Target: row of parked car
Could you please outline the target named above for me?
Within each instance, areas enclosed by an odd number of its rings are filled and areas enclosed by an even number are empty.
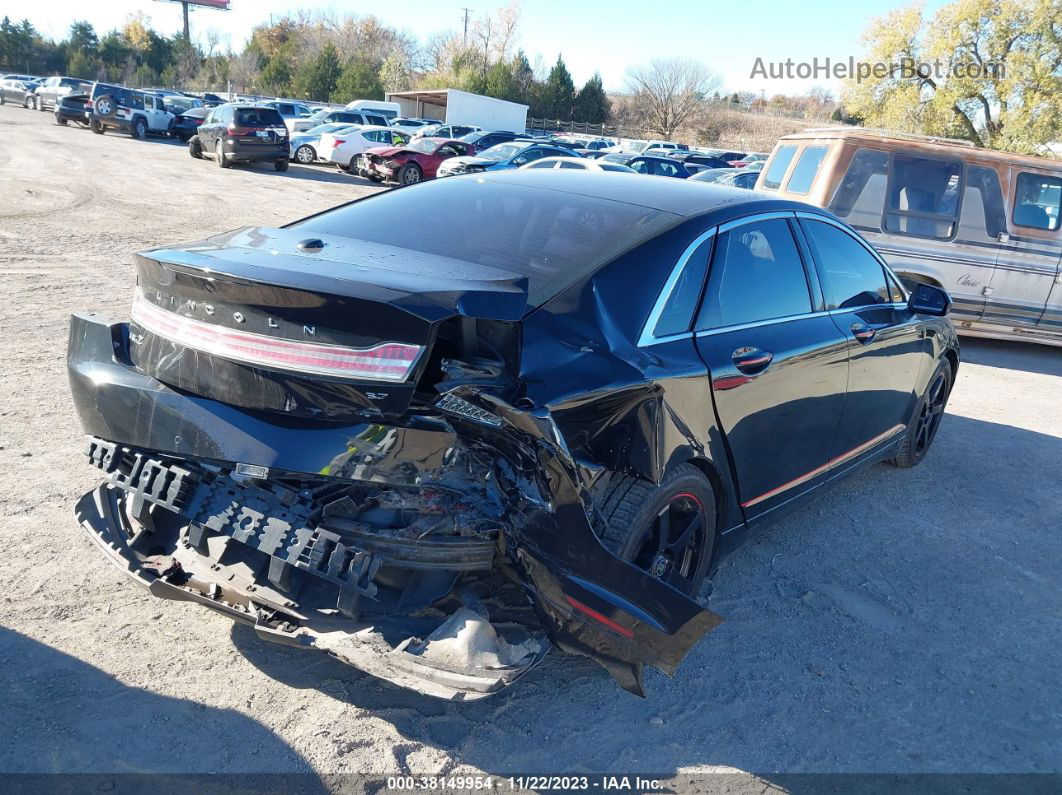
[[[667,140],[621,141],[603,137],[568,135],[533,135],[416,118],[399,118],[389,104],[358,100],[345,107],[319,107],[283,99],[228,102],[213,94],[194,95],[163,89],[135,89],[99,82],[91,83],[59,75],[40,80],[27,75],[7,75],[0,79],[0,99],[43,111],[52,110],[58,124],[78,123],[100,134],[113,129],[140,139],[152,134],[171,136],[188,143],[192,158],[210,157],[222,169],[239,162],[272,162],[278,171],[286,171],[291,159],[302,165],[328,163],[375,182],[407,185],[431,178],[512,168],[557,168],[637,173],[752,188],[767,155],[723,150],[694,149]]]

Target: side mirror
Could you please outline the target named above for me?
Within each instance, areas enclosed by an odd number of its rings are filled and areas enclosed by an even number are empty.
[[[908,301],[908,308],[912,313],[936,316],[945,316],[949,313],[952,301],[947,291],[939,287],[924,283],[917,283]]]
[[[513,160],[513,164],[517,166],[521,166],[526,164],[530,161],[525,157],[518,157]]]

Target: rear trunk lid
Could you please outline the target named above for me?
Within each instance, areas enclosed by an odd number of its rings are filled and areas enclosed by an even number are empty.
[[[176,249],[156,249],[137,255],[138,285],[130,328],[131,356],[138,369],[173,387],[244,408],[280,412],[299,417],[342,420],[368,416],[400,416],[408,410],[420,376],[430,361],[440,325],[454,316],[515,322],[527,311],[527,279],[502,270],[435,255],[345,237],[309,236],[302,230],[257,227],[238,230]]]

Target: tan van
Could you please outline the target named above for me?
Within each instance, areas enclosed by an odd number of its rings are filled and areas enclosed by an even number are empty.
[[[1062,161],[980,149],[967,142],[855,128],[811,129],[780,139],[757,181],[755,189],[826,208],[865,235],[907,285],[926,282],[944,287],[953,297],[952,317],[960,333],[994,338],[1025,339],[1062,347]]]

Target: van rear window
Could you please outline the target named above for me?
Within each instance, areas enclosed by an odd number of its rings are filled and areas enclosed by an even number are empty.
[[[284,126],[284,121],[281,115],[277,110],[270,108],[244,108],[236,110],[236,117],[235,122],[237,126],[247,127]]]

